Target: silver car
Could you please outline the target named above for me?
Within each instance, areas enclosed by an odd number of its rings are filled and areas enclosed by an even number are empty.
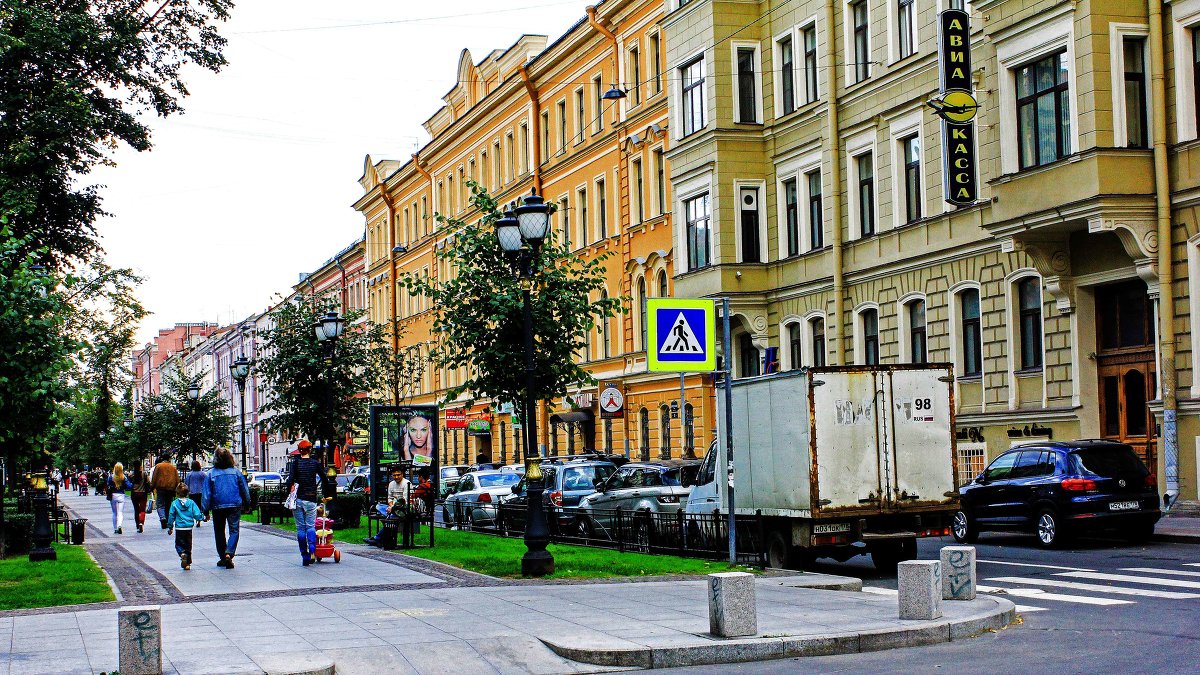
[[[583,498],[579,504],[578,516],[580,530],[588,537],[612,538],[617,522],[617,511],[622,511],[622,527],[647,527],[650,514],[675,514],[686,504],[699,468],[699,462],[686,460],[666,460],[654,463],[642,462],[626,464],[597,486],[597,491]],[[635,518],[635,514],[643,514],[643,519]]]
[[[512,471],[494,470],[471,471],[463,475],[446,498],[443,508],[443,521],[461,527],[468,525],[472,527],[494,526],[496,518],[496,505],[502,496],[511,495],[511,489],[521,478],[521,474]]]

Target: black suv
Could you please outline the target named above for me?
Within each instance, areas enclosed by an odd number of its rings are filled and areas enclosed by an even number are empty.
[[[973,543],[982,530],[1008,530],[1033,531],[1040,545],[1047,548],[1056,547],[1074,534],[1103,530],[1114,530],[1129,540],[1139,542],[1149,539],[1161,514],[1154,475],[1147,470],[1130,446],[1105,440],[1084,440],[1069,442],[1047,442],[1018,446],[999,456],[975,480],[959,489],[961,507],[952,520],[952,533],[959,543]]]

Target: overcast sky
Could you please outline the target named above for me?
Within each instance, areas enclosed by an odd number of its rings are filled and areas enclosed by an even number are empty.
[[[510,47],[522,33],[547,34],[552,41],[586,13],[584,0],[456,0],[441,3],[406,0],[241,0],[220,32],[228,38],[226,69],[216,75],[197,69],[189,73],[185,114],[151,120],[154,148],[141,154],[122,147],[113,157],[117,166],[97,170],[85,181],[103,185],[104,208],[113,215],[97,223],[111,264],[132,267],[146,278],[139,295],[152,314],[142,323],[140,343],[176,322],[213,321],[225,324],[266,308],[277,294],[288,292],[301,272],[310,272],[363,234],[363,219],[350,205],[363,194],[358,184],[364,157],[404,159],[429,139],[420,124],[436,112],[455,80],[459,52],[466,47],[477,61],[493,49]]]

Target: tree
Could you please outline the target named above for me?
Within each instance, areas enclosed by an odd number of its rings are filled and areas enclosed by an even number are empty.
[[[0,0],[0,141],[0,212],[12,213],[14,234],[28,238],[28,246],[43,255],[43,261],[56,266],[88,259],[100,250],[93,224],[103,212],[96,186],[78,185],[77,180],[106,158],[119,142],[143,152],[151,147],[150,130],[137,116],[148,111],[164,117],[180,111],[180,100],[189,93],[182,78],[183,65],[191,63],[217,73],[225,64],[224,41],[215,25],[228,19],[233,0]]]
[[[467,376],[461,384],[446,391],[447,402],[463,394],[500,401],[522,401],[525,388],[522,303],[522,284],[509,257],[499,248],[492,223],[501,215],[493,198],[476,183],[470,182],[473,203],[484,216],[473,224],[437,216],[443,227],[453,232],[453,244],[436,252],[439,259],[447,262],[453,271],[448,279],[426,278],[408,273],[402,280],[410,291],[428,297],[436,309],[432,329],[441,339],[431,351],[432,362],[441,369],[466,368]],[[620,297],[603,298],[605,253],[584,261],[551,232],[533,261],[532,308],[535,342],[533,399],[548,400],[565,394],[569,385],[596,381],[579,363],[587,338],[599,322],[622,310]]]
[[[138,410],[134,441],[138,456],[170,454],[176,461],[210,455],[219,447],[227,445],[232,437],[233,419],[227,410],[227,403],[218,389],[212,388],[200,394],[196,400],[189,399],[187,392],[192,385],[199,387],[204,377],[204,372],[193,375],[179,372],[168,375],[161,393],[144,400]]]
[[[373,348],[373,372],[377,375],[381,393],[380,400],[393,405],[401,405],[412,398],[418,391],[426,369],[426,363],[421,354],[422,344],[401,345],[393,349],[393,334],[397,345],[404,332],[403,320],[397,319],[388,323],[380,333],[381,340]]]
[[[280,304],[271,314],[273,327],[261,333],[262,350],[255,367],[275,396],[262,407],[262,412],[270,416],[269,431],[287,433],[297,431],[311,439],[336,441],[345,430],[366,427],[370,400],[363,394],[377,388],[378,382],[372,368],[376,363],[376,348],[382,340],[381,327],[368,323],[354,325],[364,313],[360,310],[352,310],[343,315],[347,327],[330,357],[315,335],[314,326],[319,316],[337,307],[334,298],[298,295],[293,301]]]

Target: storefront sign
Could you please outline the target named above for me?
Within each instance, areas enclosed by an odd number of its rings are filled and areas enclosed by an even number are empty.
[[[947,10],[939,13],[939,77],[942,95],[928,103],[942,120],[942,133],[944,200],[957,206],[974,204],[978,198],[978,190],[975,127],[974,121],[979,107],[973,93],[972,67],[969,14],[961,10]]]
[[[445,420],[445,425],[447,429],[465,429],[467,425],[466,413],[465,409],[458,408],[448,409],[443,410],[443,416]]]
[[[600,395],[600,410],[602,419],[618,419],[624,417],[624,397],[616,383],[606,383]]]
[[[468,436],[491,436],[491,421],[480,419],[468,421],[467,428]]]

